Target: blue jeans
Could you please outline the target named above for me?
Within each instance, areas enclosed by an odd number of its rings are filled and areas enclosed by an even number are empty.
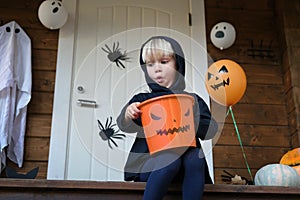
[[[142,170],[145,172],[140,174],[140,180],[147,183],[145,188],[143,200],[160,200],[164,197],[168,190],[169,186],[173,180],[178,174],[181,168],[183,169],[183,175],[182,192],[183,200],[201,200],[203,194],[205,179],[205,159],[202,150],[197,148],[193,148],[188,150],[182,155],[178,155],[174,153],[170,152],[164,152],[154,156],[147,160],[144,165]]]

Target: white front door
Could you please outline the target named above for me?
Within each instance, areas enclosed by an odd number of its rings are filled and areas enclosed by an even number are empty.
[[[204,89],[204,74],[207,66],[205,48],[205,37],[194,40],[188,18],[191,6],[187,0],[154,0],[150,1],[144,0],[78,0],[74,6],[74,2],[64,1],[65,5],[73,11],[68,18],[74,17],[73,27],[66,25],[61,31],[60,39],[63,50],[59,51],[59,59],[64,59],[63,55],[72,57],[70,60],[72,76],[63,80],[70,80],[69,94],[68,127],[64,129],[57,124],[61,115],[54,112],[59,108],[59,94],[55,99],[52,130],[48,172],[49,179],[96,180],[123,180],[123,168],[135,135],[130,136],[119,131],[116,125],[116,119],[122,108],[131,97],[136,93],[148,90],[144,77],[139,65],[139,52],[141,44],[154,35],[165,35],[175,38],[182,45],[186,56],[187,66],[186,80],[189,91],[195,91],[207,101],[208,96]],[[64,161],[57,164],[63,167],[64,172],[57,172],[58,167],[54,166],[59,158],[55,156],[58,147],[65,148],[63,157]],[[67,38],[73,38],[69,49],[63,44]],[[66,136],[59,136],[54,132],[58,130],[67,130]],[[57,83],[62,74],[57,73]],[[70,33],[70,27],[74,28],[74,32]],[[56,84],[56,94],[60,90]],[[204,4],[197,2],[195,6]],[[60,62],[65,65],[66,60]],[[201,28],[205,29],[204,22]],[[58,142],[64,146],[58,146]],[[199,24],[194,26],[199,28]],[[60,66],[58,61],[58,71]],[[65,143],[61,142],[61,138]]]

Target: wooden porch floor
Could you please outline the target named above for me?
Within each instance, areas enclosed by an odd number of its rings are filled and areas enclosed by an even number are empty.
[[[10,200],[11,199],[20,199],[24,200],[28,199],[49,200],[54,200],[59,199],[66,200],[70,199],[75,200],[79,199],[100,200],[127,200],[142,199],[142,196],[145,184],[143,183],[121,182],[108,182],[86,181],[70,181],[48,180],[37,179],[33,180],[15,179],[0,178],[0,199]],[[281,200],[286,199],[293,200],[300,199],[300,188],[264,186],[216,185],[206,185],[203,200],[254,200],[269,199]],[[173,185],[170,189],[168,194],[165,200],[174,200],[181,199],[180,187],[177,185]]]

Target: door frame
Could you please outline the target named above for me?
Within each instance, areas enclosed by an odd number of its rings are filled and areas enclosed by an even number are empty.
[[[70,133],[69,126],[71,118],[71,94],[73,81],[72,79],[74,60],[73,58],[74,54],[70,49],[74,49],[76,33],[76,17],[78,0],[63,0],[63,4],[68,12],[68,19],[66,23],[59,31],[59,36],[57,56],[55,86],[53,108],[50,142],[48,164],[47,179],[64,180],[66,179],[66,169],[68,148],[69,134]],[[200,45],[205,49],[207,48],[206,41],[205,13],[204,0],[190,0],[190,11],[193,15],[193,24],[191,27],[191,38],[194,39],[201,38],[201,42]],[[208,93],[206,96],[202,96],[208,105],[209,101]],[[200,61],[207,64],[206,56]],[[210,169],[211,175],[213,175],[213,169]],[[192,57],[198,59],[199,56]],[[212,154],[210,158],[212,163]],[[195,84],[196,88],[199,84]]]

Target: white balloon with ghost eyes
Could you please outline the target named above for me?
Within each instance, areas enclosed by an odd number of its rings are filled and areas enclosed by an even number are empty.
[[[233,45],[234,41],[235,43],[236,36],[236,32],[234,26],[227,22],[220,22],[213,26],[210,33],[211,40],[214,46],[215,46],[221,50],[226,49]]]
[[[60,0],[45,0],[39,7],[38,13],[38,17],[41,23],[46,27],[52,30],[61,28],[66,22],[68,17],[68,14],[65,8]]]

